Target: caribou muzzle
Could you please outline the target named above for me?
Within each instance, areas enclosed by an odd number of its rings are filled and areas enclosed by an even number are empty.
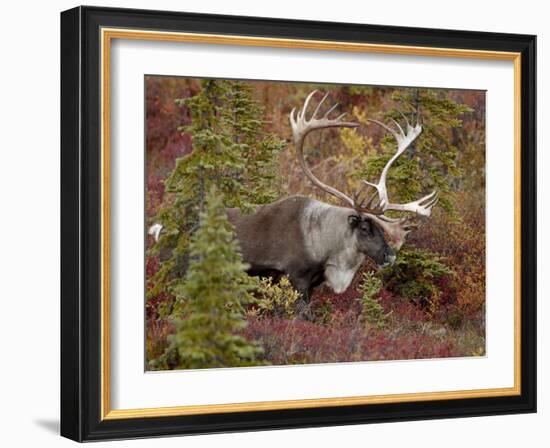
[[[396,254],[392,252],[393,253],[386,253],[384,256],[384,260],[381,264],[377,264],[377,268],[382,269],[391,266],[395,263],[396,258]]]

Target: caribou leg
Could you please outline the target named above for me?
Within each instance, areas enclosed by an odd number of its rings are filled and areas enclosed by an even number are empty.
[[[314,321],[314,315],[311,309],[311,305],[310,302],[302,298],[301,298],[296,302],[295,306],[295,310],[297,315],[302,319],[308,321]]]
[[[314,315],[311,309],[311,304],[310,300],[313,289],[318,283],[317,279],[310,276],[299,276],[299,277],[290,275],[290,280],[294,288],[300,295],[300,299],[296,302],[295,307],[296,312],[299,317],[310,322],[314,320]]]

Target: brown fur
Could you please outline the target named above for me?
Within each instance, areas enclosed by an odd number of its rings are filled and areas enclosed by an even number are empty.
[[[232,208],[227,210],[227,214],[230,221],[236,228],[237,236],[240,242],[244,260],[251,265],[251,271],[276,270],[283,271],[290,274],[288,268],[293,267],[299,270],[300,261],[307,261],[308,256],[306,252],[300,225],[300,220],[303,210],[310,200],[306,197],[294,196],[267,205],[257,206],[256,211],[248,215],[243,215],[239,209]],[[290,252],[287,248],[293,248]]]

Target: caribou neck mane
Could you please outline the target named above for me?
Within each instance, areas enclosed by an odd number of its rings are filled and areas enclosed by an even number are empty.
[[[365,255],[357,250],[357,239],[348,224],[348,218],[351,212],[349,208],[334,206],[311,198],[303,212],[300,224],[305,247],[313,262],[325,265],[324,277],[327,284],[334,292],[339,293],[345,291],[353,279],[355,274],[365,259]]]

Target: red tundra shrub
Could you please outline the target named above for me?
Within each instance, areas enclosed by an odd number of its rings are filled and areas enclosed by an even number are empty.
[[[330,326],[322,325],[297,319],[292,320],[263,318],[250,318],[247,326],[241,333],[250,340],[258,342],[263,346],[265,359],[274,365],[316,363],[413,359],[448,357],[461,355],[453,342],[444,340],[434,332],[422,334],[412,331],[402,332],[398,334],[391,330],[367,329],[353,312],[335,313]]]

